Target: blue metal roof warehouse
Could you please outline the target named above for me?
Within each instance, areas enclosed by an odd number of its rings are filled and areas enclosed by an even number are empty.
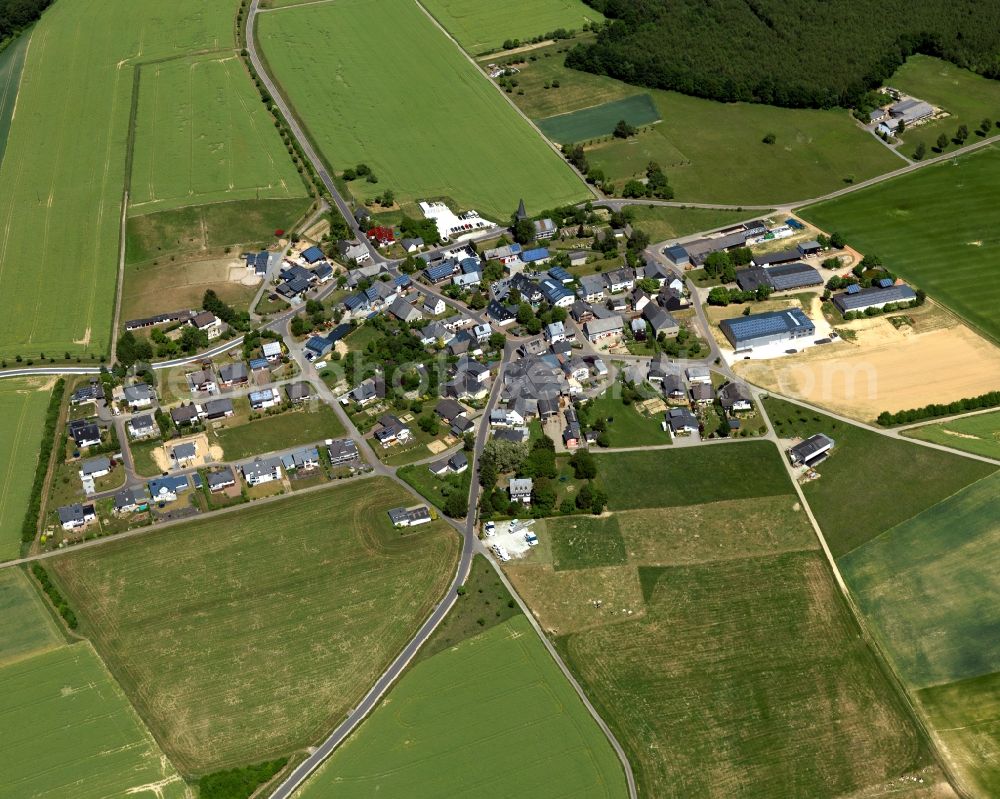
[[[740,350],[773,343],[792,340],[811,336],[815,334],[815,325],[798,307],[785,310],[723,320],[720,324],[721,329],[736,350]]]

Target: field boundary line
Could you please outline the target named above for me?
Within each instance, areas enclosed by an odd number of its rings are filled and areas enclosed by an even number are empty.
[[[910,522],[942,503],[949,501],[965,491],[984,481],[995,478],[998,472],[994,471],[958,489],[951,494],[942,498],[930,506],[898,522],[891,527],[883,531],[874,537],[863,542],[843,553],[840,557],[845,557],[857,551],[874,542],[878,541],[901,526]],[[934,687],[932,686],[924,686],[913,690],[921,690],[925,687]],[[943,685],[956,680],[950,680]],[[999,668],[996,673],[1000,673]]]
[[[419,0],[412,0],[416,5],[440,32],[454,45],[480,78],[486,80],[489,84],[514,111],[519,116],[524,120],[566,167],[572,171],[577,177],[592,197],[599,200],[605,198],[596,188],[588,183],[582,173],[565,159],[558,147],[545,136],[540,129],[499,87],[493,80],[489,79],[475,60],[450,33]]]
[[[1000,412],[1000,406],[994,407],[982,408],[945,416],[934,417],[890,428],[891,429],[901,434],[909,431],[939,424],[945,424],[966,418],[996,412]]]
[[[581,700],[585,707],[616,753],[624,772],[628,792],[630,799],[637,799],[637,789],[632,768],[624,749],[608,725],[600,715],[571,671],[542,630],[534,615],[488,551],[484,548],[482,553],[498,575],[506,588],[518,604],[521,610],[548,653]]]
[[[941,754],[929,726],[917,706],[915,700],[893,663],[888,657],[878,637],[868,624],[868,620],[859,607],[840,570],[820,526],[788,461],[783,455],[774,432],[774,427],[768,415],[759,390],[752,392],[761,417],[771,432],[771,442],[774,446],[810,523],[843,599],[850,611],[862,639],[876,656],[876,661],[908,710],[918,733],[931,751],[936,762],[955,791],[963,799],[973,799],[959,784],[950,766]]]

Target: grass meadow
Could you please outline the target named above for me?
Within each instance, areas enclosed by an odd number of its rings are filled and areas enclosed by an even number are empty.
[[[49,392],[41,389],[41,384],[38,380],[5,379],[0,382],[0,560],[12,559],[20,554],[21,539],[20,534],[34,477],[45,416],[49,400]]]
[[[0,322],[0,356],[105,353],[109,344],[125,182],[126,155],[135,71],[138,64],[208,52],[234,53],[235,0],[206,4],[197,0],[181,0],[167,4],[146,0],[112,0],[54,5],[33,28],[22,73],[15,116],[10,127],[6,155],[0,168],[0,291],[10,299],[8,312]],[[174,133],[195,154],[213,146],[214,138],[192,138],[192,130],[166,125],[161,133]],[[177,164],[165,167],[182,175],[190,170]],[[250,82],[245,72],[232,75],[233,81]],[[196,158],[199,164],[212,159],[212,154]],[[229,184],[224,181],[214,189],[225,190]],[[265,146],[250,138],[254,147]]]
[[[169,257],[219,251],[226,247],[251,249],[275,243],[274,231],[278,229],[287,230],[305,213],[310,203],[305,199],[283,199],[285,200],[236,201],[181,208],[129,218],[127,222],[126,261],[128,265],[157,265],[171,261]]]
[[[218,519],[195,521],[144,541],[142,548],[115,544],[57,559],[51,569],[81,619],[81,628],[92,640],[174,763],[186,774],[197,774],[282,755],[310,744],[344,717],[410,637],[442,595],[458,556],[458,537],[440,521],[404,535],[391,527],[385,511],[411,502],[410,496],[386,479],[369,479],[332,489],[294,497]]]
[[[281,450],[295,446],[320,442],[327,438],[336,438],[345,435],[344,427],[335,413],[326,403],[306,403],[306,407],[271,416],[265,416],[245,424],[217,428],[211,435],[222,448],[228,460],[238,460],[266,452]]]
[[[580,30],[585,23],[603,21],[603,15],[579,0],[517,0],[504,4],[490,4],[475,0],[422,0],[422,4],[467,52],[474,55],[498,48],[508,39],[519,39],[526,42],[530,39],[560,29]]]
[[[0,159],[2,159],[10,129],[17,97],[24,62],[31,36],[30,30],[19,36],[0,53]]]
[[[620,188],[628,178],[643,175],[649,160],[656,160],[664,168],[678,200],[726,203],[734,205],[780,203],[814,197],[844,187],[848,179],[860,181],[904,165],[904,161],[860,129],[846,110],[787,109],[753,104],[724,104],[671,92],[642,89],[610,78],[565,68],[565,52],[576,42],[562,42],[532,51],[525,62],[518,64],[518,87],[509,97],[544,130],[548,118],[643,94],[649,94],[662,121],[643,130],[638,136],[624,141],[607,136],[587,140],[589,163],[602,169]],[[770,132],[777,138],[772,146],[761,141]]]
[[[831,436],[837,442],[833,454],[816,468],[821,478],[807,483],[802,488],[834,556],[839,558],[891,528],[922,512],[971,483],[993,472],[995,468],[988,464],[881,435],[775,398],[763,400],[778,437],[786,439],[803,438],[821,432]]]
[[[538,124],[543,133],[552,140],[561,144],[570,144],[582,141],[611,135],[619,121],[624,120],[637,128],[660,121],[660,113],[649,94],[640,94],[540,120]]]
[[[305,197],[307,192],[257,91],[247,78],[245,66],[234,52],[159,62],[141,67],[130,194],[130,215],[223,201]]]
[[[801,212],[802,217],[824,230],[842,232],[850,246],[866,254],[878,254],[889,269],[912,282],[996,342],[1000,342],[1000,318],[995,311],[1000,303],[1000,282],[994,278],[1000,266],[1000,238],[993,225],[990,210],[1000,176],[1000,148],[993,146],[837,199],[809,207]]]
[[[64,638],[52,615],[46,608],[40,594],[31,583],[31,579],[19,568],[7,568],[0,571],[0,666],[63,645]]]
[[[609,497],[609,508],[614,511],[656,507],[693,505],[722,500],[789,494],[791,486],[777,450],[769,441],[744,442],[669,450],[659,450],[604,454],[594,449],[594,454],[598,456],[599,478]]]
[[[627,796],[624,776],[614,751],[523,616],[515,617],[418,663],[406,673],[374,714],[340,747],[301,791],[301,798],[395,796],[422,797],[552,797],[554,789],[562,796],[605,798]]]
[[[725,211],[691,208],[679,208],[664,206],[652,206],[634,205],[629,207],[634,216],[633,226],[641,229],[648,233],[652,242],[659,242],[690,235],[698,232],[711,230],[746,220],[749,216],[747,211]]]
[[[0,694],[0,734],[5,742],[0,757],[0,768],[4,775],[4,794],[13,797],[73,797],[77,799],[103,799],[110,796],[133,796],[139,799],[185,799],[190,795],[184,783],[162,753],[90,645],[84,642],[54,649],[0,667],[0,678],[5,688]]]
[[[662,414],[647,415],[639,411],[635,405],[625,405],[619,397],[615,396],[615,392],[609,390],[593,400],[590,406],[589,416],[593,419],[602,417],[607,419],[607,431],[610,447],[620,447],[645,446],[651,443],[666,445],[672,443],[672,439],[661,427]]]
[[[1000,611],[995,600],[1000,588],[1000,474],[995,474],[972,485],[897,526],[838,560],[839,567],[865,614],[874,621],[897,668],[910,685],[919,688],[1000,671]]]
[[[929,424],[906,430],[904,436],[939,444],[975,454],[1000,459],[1000,411],[993,412],[942,422]]]
[[[265,12],[259,17],[257,34],[271,68],[322,153],[337,170],[363,162],[370,166],[380,182],[353,181],[349,187],[364,200],[391,189],[399,201],[450,196],[462,208],[474,207],[482,213],[506,220],[522,196],[530,210],[587,199],[588,190],[572,171],[517,114],[412,0],[386,0],[375,5],[359,0]],[[301,53],[317,40],[340,42],[337,47],[315,48],[306,59]],[[317,74],[330,76],[329,80],[315,80]]]
[[[990,118],[995,124],[1000,106],[1000,83],[939,59],[922,55],[914,55],[909,57],[889,80],[888,84],[946,111],[947,117],[911,127],[904,133],[902,151],[911,156],[918,144],[923,142],[929,155],[937,154],[936,143],[940,134],[945,133],[949,140],[943,152],[955,151],[959,146],[952,140],[960,124],[966,124],[971,135],[966,144],[977,142],[984,136],[978,130],[984,118]],[[993,135],[999,132],[994,126],[987,135]]]

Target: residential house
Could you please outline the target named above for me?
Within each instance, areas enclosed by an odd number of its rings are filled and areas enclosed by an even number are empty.
[[[645,320],[640,317],[631,320],[630,327],[633,338],[637,341],[645,341],[647,338],[648,329]]]
[[[158,433],[158,427],[152,415],[146,414],[133,416],[126,424],[129,434],[136,439],[148,438]]]
[[[245,385],[249,382],[249,370],[246,363],[242,360],[233,363],[224,365],[220,368],[218,377],[220,386],[226,388]]]
[[[649,294],[639,287],[635,287],[632,291],[630,296],[632,307],[637,313],[641,313],[646,306],[650,304],[651,298]]]
[[[601,302],[604,298],[607,285],[604,275],[601,274],[597,275],[584,275],[579,280],[579,287],[577,291],[577,296],[586,303],[591,304]]]
[[[301,252],[300,257],[307,264],[313,264],[323,260],[325,256],[322,250],[317,246],[311,246]]]
[[[533,487],[533,480],[530,478],[511,478],[509,482],[509,495],[512,502],[520,502],[526,504],[530,504]]]
[[[426,294],[422,305],[422,309],[424,313],[430,316],[438,316],[446,312],[447,306],[443,299],[434,295]]]
[[[258,411],[273,407],[280,404],[280,396],[276,388],[267,387],[257,391],[251,392],[248,397],[250,405],[252,410]]]
[[[499,261],[501,264],[506,265],[520,260],[520,256],[522,249],[520,244],[515,243],[506,246],[485,250],[482,255],[485,262],[493,260]]]
[[[238,467],[248,485],[255,486],[282,479],[282,464],[280,458],[275,456],[265,457],[257,457],[250,461],[242,464]]]
[[[450,259],[431,266],[424,269],[422,274],[427,281],[432,284],[436,284],[452,277],[458,270],[458,263]]]
[[[427,325],[420,331],[421,343],[427,346],[435,345],[444,346],[454,338],[455,334],[438,321],[434,321]]]
[[[262,345],[262,350],[263,356],[268,362],[273,362],[281,359],[282,355],[282,344],[278,341],[265,341]]]
[[[565,426],[562,436],[564,445],[567,449],[572,450],[579,447],[582,437],[582,430],[574,407],[571,405],[564,410]]]
[[[316,283],[320,284],[324,284],[330,281],[334,274],[334,269],[328,262],[322,262],[312,269],[313,278]]]
[[[134,512],[138,510],[145,510],[148,508],[147,499],[144,492],[141,487],[133,487],[131,488],[124,488],[115,494],[113,501],[113,510],[116,515]]]
[[[613,294],[633,290],[635,283],[635,274],[633,270],[627,267],[623,267],[616,270],[610,271],[602,274],[609,291]]]
[[[223,398],[208,401],[200,404],[199,409],[199,416],[209,421],[232,417],[234,414],[234,407],[231,399],[227,398]]]
[[[376,377],[368,378],[346,395],[346,400],[355,402],[359,407],[363,407],[385,397],[385,389],[384,380],[378,376]],[[342,400],[343,405],[347,403]]]
[[[204,311],[195,315],[189,320],[189,324],[201,331],[206,333],[209,340],[213,340],[219,337],[222,332],[222,322],[212,313],[208,311]]]
[[[711,383],[693,382],[690,387],[689,392],[693,404],[702,406],[711,405],[714,401],[715,397],[715,393]]]
[[[172,447],[170,451],[170,458],[176,468],[180,468],[195,462],[197,455],[196,446],[194,442],[184,442]]]
[[[539,241],[550,239],[556,236],[558,232],[558,227],[553,220],[549,218],[533,221],[535,235],[535,239]]]
[[[75,406],[89,402],[95,402],[99,400],[104,400],[105,396],[102,385],[97,380],[92,380],[88,385],[78,388],[71,396],[70,403]]]
[[[395,235],[392,228],[385,226],[376,226],[369,229],[366,234],[369,240],[376,246],[380,248],[392,245],[395,241]]]
[[[489,339],[492,334],[492,330],[489,324],[476,324],[473,328],[472,333],[478,343],[484,343]]]
[[[138,383],[131,386],[126,386],[123,390],[124,398],[130,409],[134,410],[151,407],[156,399],[156,393],[150,386],[144,383]]]
[[[575,302],[575,295],[561,282],[551,277],[544,277],[538,284],[544,299],[554,307],[569,308]]]
[[[293,471],[310,471],[319,467],[320,463],[318,451],[316,447],[303,447],[281,456],[281,460],[286,472]]]
[[[394,445],[407,443],[412,437],[412,430],[393,414],[385,414],[378,419],[378,426],[374,433],[374,438],[386,449]]]
[[[587,263],[588,255],[587,251],[575,250],[568,253],[570,264],[573,267],[583,266]]]
[[[650,324],[653,330],[654,336],[658,337],[661,333],[667,336],[676,336],[679,331],[679,324],[675,318],[668,312],[654,303],[649,303],[643,310],[643,319]]]
[[[622,336],[624,327],[622,317],[615,315],[605,319],[595,319],[589,322],[584,325],[584,332],[588,339],[592,344],[609,339],[616,339]]]
[[[83,461],[79,470],[80,479],[95,479],[106,475],[111,472],[112,464],[109,458],[104,456],[100,456]]]
[[[214,372],[211,368],[204,368],[186,375],[189,389],[192,394],[212,394],[219,392],[217,378]]]
[[[569,313],[573,320],[582,325],[594,318],[593,310],[590,304],[582,300],[576,300],[570,308]]]
[[[146,485],[153,503],[167,503],[175,501],[180,494],[188,490],[190,486],[187,476],[181,475],[160,477],[152,480]]]
[[[342,260],[349,262],[354,262],[360,265],[372,259],[371,253],[365,245],[356,240],[340,240],[337,244],[338,253]]]
[[[515,322],[517,314],[516,309],[512,307],[506,306],[494,300],[490,302],[486,309],[486,314],[491,321],[501,327],[505,327]]]
[[[453,399],[446,398],[439,401],[435,407],[435,413],[449,424],[453,423],[457,418],[467,415],[467,409],[460,403]]]
[[[101,429],[97,422],[96,417],[88,419],[72,419],[67,424],[67,433],[73,440],[78,449],[99,445],[101,441]]]
[[[645,265],[643,272],[643,278],[647,280],[655,280],[662,288],[672,277],[672,273],[667,267],[654,260],[649,260]]]
[[[556,266],[549,269],[547,273],[547,276],[561,283],[566,284],[572,283],[575,279],[571,273],[561,266]]]
[[[711,384],[712,380],[712,376],[711,372],[707,367],[701,366],[691,366],[686,369],[686,376],[688,381],[692,383],[702,383]]]
[[[332,466],[339,466],[357,460],[359,457],[358,449],[354,441],[349,439],[331,439],[326,441],[327,450],[330,460]]]
[[[749,412],[752,408],[752,396],[749,389],[745,384],[738,382],[728,382],[719,389],[718,394],[718,398],[724,410],[730,413]]]
[[[308,400],[313,396],[312,388],[309,383],[303,381],[289,384],[285,386],[285,390],[288,400],[294,404],[299,404]]]
[[[214,470],[207,473],[207,484],[210,492],[215,493],[236,485],[236,478],[232,468],[228,466],[224,466],[217,470]]]
[[[424,246],[424,240],[420,237],[408,237],[406,238],[402,238],[399,243],[405,253],[410,254],[417,252]]]
[[[566,340],[566,333],[564,324],[560,321],[555,321],[545,326],[544,331],[544,335],[547,340],[552,343],[558,342]]]
[[[698,432],[699,428],[699,423],[697,418],[688,408],[670,408],[665,415],[665,425],[672,435],[690,435]]]
[[[171,418],[176,426],[179,427],[192,423],[199,418],[198,407],[193,403],[186,405],[182,405],[176,408],[170,410],[170,414]]]
[[[521,253],[521,261],[528,265],[539,266],[548,262],[551,257],[548,249],[544,248],[535,248],[526,250]]]
[[[58,508],[58,515],[61,526],[64,531],[70,531],[84,527],[97,518],[93,504],[83,505],[78,503]]]
[[[468,288],[474,286],[478,286],[481,282],[481,272],[476,271],[467,273],[463,272],[452,276],[452,284],[461,288]]]
[[[530,430],[526,427],[518,428],[502,428],[494,430],[492,434],[493,438],[499,440],[507,441],[518,444],[527,442],[530,437]]]

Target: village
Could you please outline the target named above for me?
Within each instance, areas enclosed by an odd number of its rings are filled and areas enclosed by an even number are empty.
[[[431,502],[387,511],[394,526],[405,528],[431,522],[441,511],[455,519],[467,516],[471,457],[478,440],[488,457],[505,448],[507,462],[484,492],[479,521],[561,513],[550,494],[551,468],[539,482],[524,464],[542,449],[564,459],[591,448],[690,446],[771,435],[758,409],[758,391],[737,375],[744,361],[788,358],[809,348],[838,345],[832,315],[841,322],[920,305],[924,297],[882,267],[794,218],[746,221],[697,237],[654,244],[623,213],[562,208],[563,219],[530,219],[522,202],[506,231],[472,212],[456,216],[442,203],[422,203],[422,211],[439,235],[433,245],[371,222],[362,207],[355,218],[368,240],[286,242],[282,250],[245,253],[246,269],[261,279],[260,295],[283,298],[288,310],[248,330],[244,316],[220,302],[125,322],[128,333],[183,340],[196,331],[205,353],[155,371],[143,363],[79,383],[70,396],[64,455],[50,497],[44,544],[57,546],[146,525],[173,521],[369,474],[373,468],[396,472]],[[829,454],[835,442],[819,430],[806,442],[783,442],[804,479],[816,479],[810,465]],[[588,484],[587,507],[602,508]],[[293,323],[283,336],[273,320]]]

